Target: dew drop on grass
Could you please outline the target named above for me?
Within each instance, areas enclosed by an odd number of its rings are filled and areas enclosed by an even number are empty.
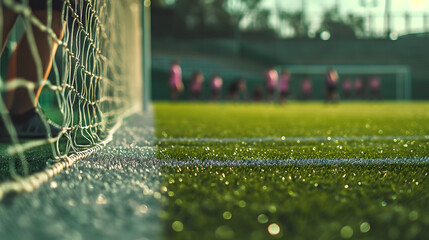
[[[58,186],[57,182],[53,181],[50,183],[50,188],[54,189],[58,187]]]
[[[280,228],[278,224],[274,223],[270,224],[268,227],[268,231],[270,235],[276,235],[280,233]]]
[[[103,205],[107,204],[107,200],[105,196],[103,194],[99,194],[96,200],[96,204],[101,205]]]
[[[258,222],[263,224],[268,222],[269,219],[268,218],[265,214],[260,214],[259,216],[258,214],[257,220]]]
[[[362,233],[366,233],[370,231],[370,224],[367,222],[363,222],[360,226],[360,230]]]
[[[222,216],[223,216],[224,219],[229,220],[232,218],[232,213],[228,211],[225,211]]]
[[[171,226],[172,226],[172,229],[177,232],[179,232],[183,231],[184,226],[182,222],[178,221],[174,221]]]
[[[277,209],[278,208],[274,205],[270,205],[268,208],[268,211],[271,213],[276,213]]]
[[[147,206],[148,205],[143,204],[139,206],[138,206],[136,210],[138,214],[146,214],[149,210]]]

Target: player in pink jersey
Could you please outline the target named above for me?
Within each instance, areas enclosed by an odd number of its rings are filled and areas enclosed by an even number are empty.
[[[289,69],[286,68],[282,70],[279,81],[279,88],[280,92],[279,101],[281,103],[285,102],[287,97],[290,93],[290,73]]]
[[[184,89],[182,79],[182,73],[181,68],[178,61],[174,60],[171,64],[170,69],[169,82],[170,90],[170,96],[172,100],[176,100],[180,95],[180,94],[183,90]]]
[[[222,88],[223,82],[222,78],[217,74],[215,74],[212,76],[211,83],[211,99],[214,101],[220,100]]]
[[[202,86],[204,79],[204,77],[201,71],[199,70],[195,70],[192,76],[191,83],[190,96],[190,100],[194,100],[196,99],[201,100],[202,98]]]
[[[278,79],[278,74],[274,67],[272,66],[266,71],[265,75],[266,93],[266,97],[267,101],[271,101],[273,100],[273,96],[277,87]]]

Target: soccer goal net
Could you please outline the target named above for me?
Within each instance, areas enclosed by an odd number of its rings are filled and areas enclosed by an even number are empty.
[[[339,80],[337,87],[342,99],[359,100],[372,99],[395,100],[407,100],[411,99],[411,73],[408,66],[398,65],[290,65],[288,66],[276,66],[279,72],[286,68],[290,71],[292,83],[292,91],[298,99],[300,96],[301,86],[305,82],[311,82],[312,92],[312,98],[317,99],[322,99],[324,95],[325,76],[328,69],[332,68],[336,70],[339,76]],[[377,92],[376,96],[373,95]]]
[[[0,197],[7,192],[30,191],[76,161],[100,149],[109,142],[114,132],[120,125],[124,117],[139,110],[142,103],[142,43],[142,14],[146,1],[136,0],[51,0],[32,1],[26,0],[0,0],[0,36],[2,43],[7,44],[7,34],[11,32],[8,45],[2,53],[2,77],[0,81],[0,124],[2,141],[0,145],[0,162],[3,176],[0,180]],[[28,101],[36,106],[33,116],[28,121],[23,114],[15,114],[28,108]],[[51,163],[50,167],[45,168],[47,160]],[[10,44],[15,37],[17,44]],[[14,27],[11,31],[11,25],[22,25]]]

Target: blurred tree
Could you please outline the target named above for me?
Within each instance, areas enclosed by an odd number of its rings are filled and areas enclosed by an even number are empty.
[[[364,32],[364,27],[365,21],[363,17],[350,14],[345,18],[342,18],[336,8],[334,8],[326,11],[323,15],[321,25],[319,29],[320,32],[327,31],[331,34],[331,39],[355,39],[359,36],[362,36]]]
[[[157,25],[153,25],[153,36],[194,37],[198,38],[205,37],[230,37],[234,36],[242,19],[250,12],[257,7],[260,0],[161,0],[157,1],[153,1],[152,8],[152,23]]]
[[[348,14],[346,20],[345,18],[345,23],[352,27],[353,28],[356,35],[359,36],[363,36],[365,33],[365,22],[364,17],[360,16],[357,16],[353,14]]]
[[[192,37],[225,37],[232,36],[233,32],[233,27],[228,13],[222,8],[224,0],[162,0],[158,1],[153,1],[152,8],[152,21],[153,25],[152,30],[152,35],[156,37]]]
[[[270,24],[269,20],[270,14],[271,16],[271,11],[267,9],[262,9],[257,11],[253,11],[251,15],[247,17],[249,17],[249,21],[245,28],[241,29],[242,34],[247,37],[253,37],[272,38],[276,38],[277,36],[276,32],[274,30]]]
[[[247,15],[257,8],[261,0],[224,0],[223,6],[226,11],[233,17],[237,25],[239,25],[241,21]]]
[[[232,22],[234,29],[234,36],[237,41],[240,39],[240,32],[242,31],[240,28],[240,24],[244,18],[246,16],[247,16],[253,12],[258,6],[260,2],[260,0],[226,0],[223,5],[224,9],[229,13],[232,18]]]
[[[266,29],[270,28],[269,23],[270,10],[264,9],[259,11],[258,11],[254,14],[253,15],[247,28],[259,30],[260,29]]]
[[[279,18],[281,22],[284,22],[290,26],[294,31],[294,37],[297,38],[307,38],[308,36],[309,25],[310,25],[308,20],[306,18],[303,11],[292,12],[292,13],[283,11],[279,13]]]

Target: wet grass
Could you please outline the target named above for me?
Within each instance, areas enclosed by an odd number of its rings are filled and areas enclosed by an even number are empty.
[[[429,233],[429,199],[427,177],[429,169],[428,164],[388,164],[386,165],[345,165],[341,166],[325,165],[288,166],[220,167],[211,167],[185,166],[163,169],[163,190],[164,211],[160,214],[164,220],[168,239],[348,239],[426,239]],[[276,234],[267,228],[272,224],[276,224],[281,230]]]
[[[343,103],[336,105],[328,105],[321,103],[292,103],[287,105],[265,104],[215,104],[159,103],[155,104],[156,118],[156,133],[158,137],[172,138],[183,137],[237,138],[262,137],[301,137],[370,136],[416,136],[429,135],[429,127],[427,123],[429,118],[429,103],[425,102],[409,103],[401,103]]]
[[[429,131],[429,103],[350,103],[335,105],[325,105],[318,103],[301,104],[297,103],[281,106],[270,104],[249,105],[245,104],[179,104],[157,103],[155,108],[158,157],[170,161],[175,160],[176,165],[163,167],[162,200],[165,210],[159,215],[164,219],[167,239],[427,239],[429,235],[429,185],[428,181]],[[245,165],[251,159],[263,160],[278,159],[350,159],[351,164],[355,159],[400,159],[402,163],[373,164],[275,165]],[[242,161],[244,165],[221,166],[214,161],[235,160]],[[187,160],[200,160],[207,163],[203,167]],[[411,159],[427,159],[419,163],[411,163]],[[207,139],[199,141],[194,138],[218,138],[211,141]],[[275,140],[256,139],[267,137],[280,138]],[[321,139],[305,139],[309,137],[316,137]],[[241,138],[256,138],[249,141]]]
[[[386,140],[375,140],[331,141],[327,140],[319,141],[299,141],[288,142],[276,141],[246,142],[242,141],[232,142],[177,141],[157,141],[158,156],[163,159],[184,160],[245,160],[254,159],[258,160],[275,159],[295,159],[299,160],[308,159],[384,159],[407,158],[420,158],[429,156],[429,136],[427,139],[409,140],[398,139]]]

